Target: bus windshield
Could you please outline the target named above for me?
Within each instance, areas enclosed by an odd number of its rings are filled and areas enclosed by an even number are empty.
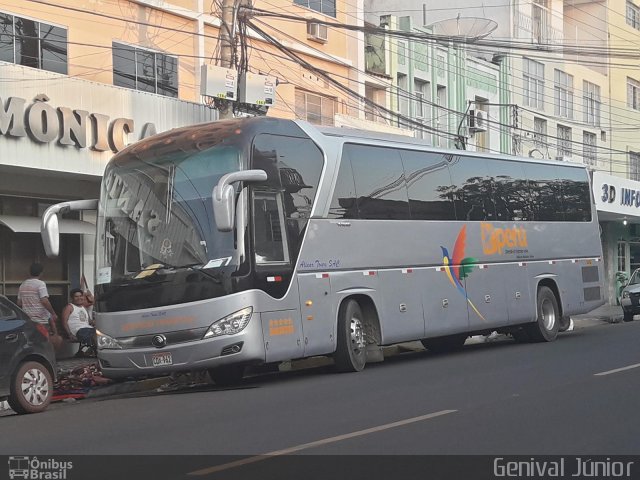
[[[161,156],[140,158],[135,155],[125,156],[108,167],[103,180],[98,217],[98,234],[96,254],[96,264],[99,284],[116,284],[127,283],[150,276],[155,270],[188,268],[211,269],[224,269],[227,273],[239,264],[239,255],[234,246],[234,232],[220,232],[216,228],[211,201],[212,189],[223,175],[240,169],[241,152],[236,146],[217,145],[206,150],[164,152]]]

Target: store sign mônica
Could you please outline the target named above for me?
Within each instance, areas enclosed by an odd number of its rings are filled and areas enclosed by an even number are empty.
[[[5,104],[0,97],[0,134],[11,137],[28,137],[37,143],[49,143],[57,140],[58,144],[65,146],[74,146],[78,148],[90,148],[97,151],[105,151],[110,150],[114,153],[126,148],[126,136],[134,132],[134,120],[127,118],[116,118],[112,120],[106,115],[62,107],[55,108],[47,103],[49,99],[42,94],[35,98],[33,103],[26,107],[26,100],[19,97],[10,97]],[[145,138],[156,133],[156,129],[153,123],[146,123],[140,138]],[[90,138],[86,135],[90,129]]]

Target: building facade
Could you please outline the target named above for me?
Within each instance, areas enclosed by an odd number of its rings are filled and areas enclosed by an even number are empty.
[[[97,198],[103,170],[112,155],[133,141],[176,127],[218,119],[215,101],[201,95],[201,66],[220,63],[220,10],[215,4],[201,0],[104,0],[92,3],[63,0],[53,3],[14,2],[10,7],[0,9],[0,260],[0,293],[15,299],[19,285],[27,276],[30,262],[43,262],[54,306],[59,312],[67,301],[69,288],[78,286],[83,275],[91,286],[94,274],[92,214],[70,216],[62,221],[61,257],[46,259],[40,242],[38,219],[50,204],[66,200]],[[256,17],[255,22],[276,41],[267,41],[255,30],[245,28],[233,53],[239,62],[248,54],[247,71],[276,77],[276,100],[267,114],[287,118],[298,118],[325,125],[367,120],[361,102],[329,81],[326,75],[314,74],[302,64],[307,61],[364,96],[365,88],[361,34],[349,34],[312,22],[319,19],[358,24],[363,20],[351,12],[362,12],[360,0],[325,0],[316,3],[305,0],[267,0],[255,2],[255,8],[297,15],[301,21]],[[303,61],[296,61],[281,51],[274,43],[287,48]]]

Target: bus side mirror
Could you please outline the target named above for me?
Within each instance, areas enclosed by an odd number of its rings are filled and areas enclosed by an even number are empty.
[[[55,209],[59,205],[53,205],[46,210],[42,220],[41,231],[41,235],[45,252],[48,257],[57,257],[59,253],[59,228],[58,215],[59,209]]]
[[[98,199],[91,199],[89,200],[80,200],[60,203],[51,206],[47,208],[42,217],[41,230],[41,235],[45,252],[48,257],[57,257],[59,254],[59,226],[58,215],[69,211],[92,210],[97,210],[98,206]]]
[[[258,182],[267,180],[267,173],[263,170],[246,170],[242,171],[229,173],[221,177],[218,183],[214,188],[212,193],[212,197],[214,216],[218,231],[233,231],[235,215],[235,191],[232,184],[239,181],[252,182]]]

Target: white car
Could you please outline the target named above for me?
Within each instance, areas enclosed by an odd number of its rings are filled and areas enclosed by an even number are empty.
[[[623,289],[621,293],[620,303],[622,307],[624,315],[624,321],[629,322],[633,320],[634,315],[640,314],[640,269],[636,269],[631,276],[629,281]]]

